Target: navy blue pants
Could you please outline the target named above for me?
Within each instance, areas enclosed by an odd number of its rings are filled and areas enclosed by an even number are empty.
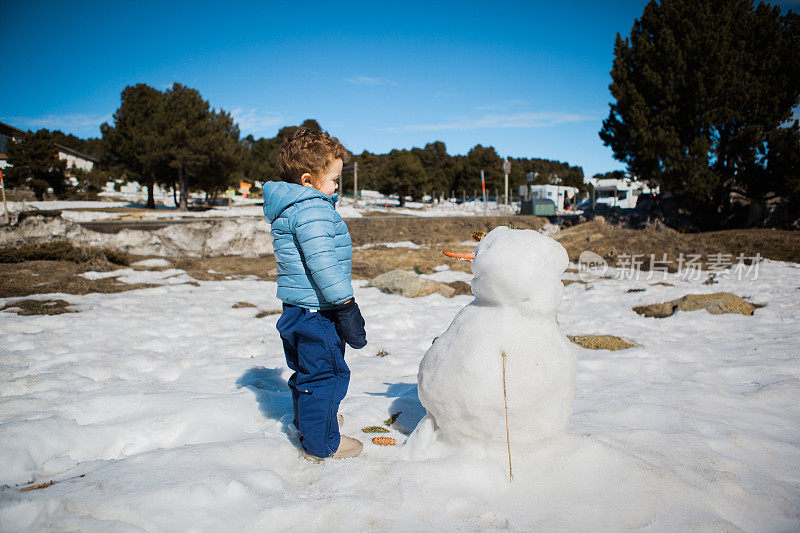
[[[346,395],[350,376],[350,371],[344,360],[345,344],[336,330],[334,313],[324,311],[315,311],[284,303],[282,315],[276,325],[282,339],[287,363],[290,369],[294,371],[288,382],[293,397],[294,423],[301,433],[301,443],[304,450],[318,457],[328,457],[338,449],[340,438],[336,415],[340,403]]]

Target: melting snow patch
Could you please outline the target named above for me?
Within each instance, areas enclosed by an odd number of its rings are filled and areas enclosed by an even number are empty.
[[[131,266],[147,268],[157,268],[168,267],[172,264],[170,262],[164,259],[156,258],[152,258],[150,259],[142,260],[131,264]]]
[[[180,284],[190,282],[197,282],[194,278],[186,274],[184,270],[176,269],[169,269],[161,271],[139,271],[131,269],[120,269],[118,270],[103,272],[98,272],[92,271],[80,274],[82,277],[91,280],[114,278],[121,283],[134,284],[146,283],[149,284]]]
[[[398,248],[419,249],[423,247],[414,243],[410,241],[401,241],[399,242],[370,243],[355,247],[355,249],[360,250],[368,249],[376,247]]]

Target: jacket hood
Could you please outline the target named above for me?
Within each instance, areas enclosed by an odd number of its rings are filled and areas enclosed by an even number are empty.
[[[263,209],[266,220],[271,224],[287,208],[293,204],[313,198],[320,198],[334,205],[338,199],[338,194],[326,195],[312,187],[306,186],[280,181],[270,181],[264,183],[262,189],[262,195],[264,199]]]

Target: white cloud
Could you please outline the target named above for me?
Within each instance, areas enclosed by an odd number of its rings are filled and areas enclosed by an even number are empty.
[[[21,129],[39,130],[43,128],[51,130],[62,130],[66,133],[71,133],[78,134],[86,131],[90,129],[97,130],[93,135],[99,135],[99,126],[104,122],[111,121],[113,115],[109,114],[102,115],[80,114],[53,115],[51,114],[38,117],[30,117],[10,116],[1,118],[4,122]]]
[[[599,117],[558,112],[526,112],[522,113],[504,114],[497,113],[485,114],[478,118],[461,117],[447,122],[431,124],[411,125],[387,128],[386,131],[396,132],[407,131],[432,131],[465,130],[496,128],[533,128],[548,127],[568,123],[596,120]]]
[[[382,78],[364,76],[360,75],[353,78],[346,78],[345,81],[355,85],[368,86],[391,85],[397,85],[397,82],[396,82]]]
[[[275,127],[284,123],[285,121],[283,116],[277,113],[271,112],[262,112],[254,108],[237,108],[231,111],[232,117],[238,124],[243,137],[249,134],[262,134],[271,132]]]
[[[522,99],[509,99],[505,100],[500,100],[496,102],[476,107],[477,110],[490,111],[507,111],[512,109],[528,107],[531,103],[526,100]]]

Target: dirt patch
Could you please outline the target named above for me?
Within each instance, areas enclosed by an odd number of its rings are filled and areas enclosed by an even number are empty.
[[[282,313],[282,309],[274,309],[272,310],[268,310],[260,311],[260,312],[256,314],[255,318],[262,318],[268,316],[280,314]]]
[[[586,349],[599,350],[609,350],[614,351],[627,349],[639,346],[637,343],[620,337],[609,335],[579,335],[575,336],[567,336],[570,341]]]
[[[256,305],[249,302],[237,302],[231,307],[234,308],[254,308],[257,306]]]
[[[356,279],[372,279],[381,274],[397,269],[413,270],[418,273],[434,273],[434,267],[444,264],[457,271],[470,272],[469,263],[448,258],[442,254],[442,250],[467,251],[474,251],[474,245],[463,246],[454,242],[446,246],[427,247],[419,249],[393,248],[378,246],[363,250],[353,250],[352,265],[352,276]],[[276,281],[277,265],[273,255],[255,258],[234,257],[182,258],[170,257],[171,267],[184,270],[192,277],[199,280],[220,280],[250,276],[269,281]],[[150,258],[150,256],[130,256],[133,262]],[[463,240],[470,239],[468,232]],[[136,269],[148,269],[140,267]]]
[[[66,308],[71,304],[63,299],[51,300],[41,300],[29,299],[27,300],[20,300],[7,305],[0,310],[13,312],[19,315],[25,316],[38,315],[57,315],[67,313],[75,313],[79,311]]]
[[[511,225],[519,229],[540,229],[548,220],[541,217],[527,216],[477,217],[373,217],[346,220],[354,246],[386,242],[412,241],[416,244],[429,246],[460,242],[470,240],[474,231],[487,232],[501,225]]]
[[[231,256],[198,258],[191,258],[185,257],[179,258],[171,257],[172,268],[182,269],[193,278],[206,281],[211,280],[220,280],[253,276],[265,280],[275,281],[276,277],[273,272],[276,268],[276,262],[273,254],[264,257],[248,258]]]
[[[53,242],[0,248],[0,297],[14,297],[53,293],[81,294],[96,293],[111,293],[156,286],[149,284],[125,284],[111,278],[94,280],[90,280],[78,275],[90,271],[112,271],[130,263],[130,255],[113,250],[74,246],[64,240]]]
[[[397,217],[406,218],[415,217],[415,215],[404,213],[389,213],[382,211],[364,211],[361,213],[362,217],[369,217],[374,218],[379,217],[383,218],[390,217]]]
[[[120,267],[111,265],[104,268],[95,268],[88,264],[78,263],[63,260],[55,261],[46,260],[42,261],[28,261],[14,264],[0,263],[0,297],[16,297],[37,294],[62,293],[80,295],[92,293],[114,293],[137,289],[158,286],[150,284],[129,284],[121,283],[112,278],[90,280],[78,275],[88,271],[101,271],[114,270]]]
[[[565,247],[571,260],[577,262],[581,252],[588,250],[598,254],[608,261],[610,265],[630,268],[630,256],[639,256],[641,270],[650,270],[651,266],[664,267],[671,272],[677,272],[682,253],[684,269],[689,256],[700,256],[694,264],[705,269],[711,264],[724,262],[735,263],[739,254],[747,258],[760,254],[762,258],[794,262],[800,262],[800,231],[766,229],[734,230],[693,234],[681,233],[660,224],[642,229],[621,228],[597,219],[562,230],[554,237]],[[651,265],[651,254],[656,262]]]
[[[104,268],[110,264],[126,266],[130,264],[130,256],[126,253],[103,248],[77,247],[66,241],[56,241],[52,242],[14,246],[0,248],[0,263],[16,263],[39,260],[62,260],[89,265],[95,268]]]
[[[711,314],[741,314],[749,316],[758,308],[764,306],[759,304],[753,304],[734,294],[722,292],[723,293],[705,294],[696,295],[694,294],[686,295],[678,299],[666,302],[634,307],[635,312],[646,317],[663,318],[671,316],[679,310],[684,311],[693,311],[704,309]]]
[[[468,295],[472,295],[471,289],[471,285],[463,281],[454,281],[445,284],[455,289],[454,296],[457,295],[464,294]]]
[[[448,258],[442,254],[442,250],[446,249],[454,251],[473,251],[475,246],[464,246],[452,242],[450,245],[431,248],[414,249],[377,247],[364,250],[353,250],[352,272],[353,278],[366,279],[371,279],[381,274],[397,269],[409,269],[419,273],[429,274],[434,272],[434,267],[444,264],[448,265],[452,270],[470,272],[469,263]]]

